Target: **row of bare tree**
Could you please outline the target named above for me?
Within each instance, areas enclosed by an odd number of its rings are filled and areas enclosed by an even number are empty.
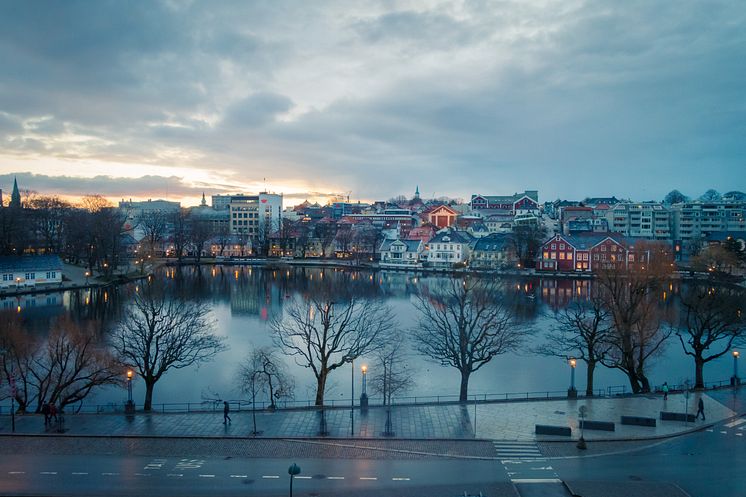
[[[293,396],[294,383],[280,355],[292,356],[298,365],[308,368],[315,377],[315,404],[323,406],[332,373],[362,356],[378,360],[369,385],[387,401],[412,386],[413,371],[406,367],[405,342],[410,339],[413,350],[436,363],[456,369],[460,375],[459,399],[466,402],[470,377],[497,356],[522,347],[534,329],[519,319],[516,304],[498,282],[484,278],[449,279],[414,296],[419,318],[413,330],[400,329],[390,307],[377,299],[356,297],[347,289],[315,289],[313,295],[298,296],[288,303],[285,314],[269,323],[276,347],[253,349],[237,374],[245,392],[266,394],[273,406],[276,400]],[[168,371],[206,362],[225,349],[224,338],[217,335],[208,305],[169,294],[159,282],[139,286],[121,320],[106,334],[95,324],[82,325],[69,319],[57,320],[47,337],[35,337],[24,330],[17,315],[5,314],[0,329],[0,357],[3,377],[16,379],[16,400],[22,408],[39,410],[46,401],[68,406],[83,399],[96,386],[122,383],[126,367],[135,369],[146,385],[144,410],[151,410],[155,385]],[[612,267],[600,273],[592,295],[556,314],[556,325],[548,333],[544,346],[533,349],[543,354],[577,358],[587,363],[587,395],[593,395],[593,376],[598,364],[625,372],[634,393],[651,391],[648,371],[670,337],[677,337],[686,354],[694,358],[697,388],[704,387],[703,366],[742,342],[746,332],[743,316],[744,292],[739,288],[714,287],[705,282],[691,285],[682,295],[678,308],[660,295],[670,285],[670,264],[652,257],[640,268]]]

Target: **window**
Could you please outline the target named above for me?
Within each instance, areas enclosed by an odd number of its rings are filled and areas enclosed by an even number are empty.
[[[634,262],[635,259],[634,254],[629,254],[628,259],[629,262]]]
[[[567,255],[567,260],[573,260],[573,254],[572,252],[568,252]]]
[[[564,252],[560,252],[559,255],[559,260],[565,260],[565,254]]]
[[[598,261],[599,259],[599,254],[597,253],[596,252],[593,256],[593,260]]]
[[[551,249],[554,249],[552,250],[556,249],[556,244],[554,243],[551,244]]]
[[[562,244],[561,243],[559,247],[560,249],[561,250],[565,250],[565,244],[563,243]]]
[[[616,245],[612,245],[610,249],[612,253],[613,252],[616,252],[617,248]]]
[[[25,279],[28,280],[32,280],[36,279],[36,277],[35,273],[25,273]]]
[[[552,260],[556,259],[556,252],[551,252],[550,257]]]
[[[13,281],[13,274],[3,274],[2,279],[4,281]]]
[[[549,259],[549,253],[548,251],[544,251],[543,254],[543,258],[545,259]]]
[[[606,251],[606,246],[604,245],[601,246],[601,251],[604,252]]]
[[[46,278],[49,279],[56,279],[56,272],[54,271],[49,271],[47,272],[46,273]]]

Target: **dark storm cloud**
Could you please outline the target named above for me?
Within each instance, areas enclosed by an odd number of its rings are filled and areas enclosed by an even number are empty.
[[[410,1],[397,10],[385,2],[351,6],[343,1],[299,5],[292,2],[18,2],[0,7],[0,149],[8,155],[89,158],[207,169],[230,169],[247,182],[269,176],[275,181],[303,179],[316,190],[330,185],[366,199],[408,192],[417,184],[438,195],[467,196],[473,191],[505,193],[536,187],[544,198],[613,194],[636,198],[660,198],[674,187],[695,195],[707,185],[720,190],[746,189],[742,170],[746,153],[746,102],[742,95],[746,82],[746,10],[737,2],[477,2],[431,5]],[[183,194],[192,187],[173,178],[161,183]],[[123,182],[124,188],[158,188],[145,183]],[[72,177],[56,183],[74,188]],[[99,177],[101,189],[110,182]]]

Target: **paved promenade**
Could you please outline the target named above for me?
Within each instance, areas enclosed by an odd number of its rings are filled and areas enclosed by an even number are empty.
[[[687,401],[683,394],[671,394],[666,402],[660,395],[642,395],[632,397],[486,403],[474,405],[440,405],[396,406],[391,409],[390,435],[385,435],[387,415],[386,408],[372,407],[365,413],[356,408],[352,420],[349,409],[326,409],[323,416],[326,426],[326,436],[332,438],[463,439],[483,439],[521,441],[567,440],[568,437],[538,436],[534,433],[536,424],[571,427],[573,439],[580,436],[578,411],[581,406],[586,406],[588,420],[614,422],[616,430],[612,432],[586,430],[584,435],[587,440],[631,440],[670,436],[703,426],[706,422],[660,421],[660,411],[684,412]],[[70,435],[105,435],[141,437],[251,437],[253,430],[252,411],[234,411],[230,413],[233,422],[224,425],[221,410],[217,412],[170,414],[155,413],[147,414],[141,413],[128,417],[123,414],[66,414],[64,433]],[[309,410],[279,410],[275,412],[256,412],[256,426],[260,437],[292,438],[319,437],[323,427],[321,412]],[[688,411],[693,414],[700,396],[704,399],[707,424],[732,417],[736,413],[705,393],[691,393],[688,402]],[[18,415],[16,419],[16,434],[57,434],[56,428],[45,428],[42,415]],[[627,426],[619,424],[622,415],[656,418],[656,427]],[[3,414],[0,418],[0,434],[11,433],[11,417]]]

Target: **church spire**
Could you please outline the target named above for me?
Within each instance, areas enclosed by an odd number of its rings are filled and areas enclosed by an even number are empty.
[[[419,198],[420,196],[419,187],[417,184],[415,194],[415,198]]]
[[[204,190],[202,194],[201,206],[205,207],[207,205]]]
[[[21,208],[21,199],[17,183],[17,178],[14,178],[14,183],[10,202],[8,207],[17,208]]]

